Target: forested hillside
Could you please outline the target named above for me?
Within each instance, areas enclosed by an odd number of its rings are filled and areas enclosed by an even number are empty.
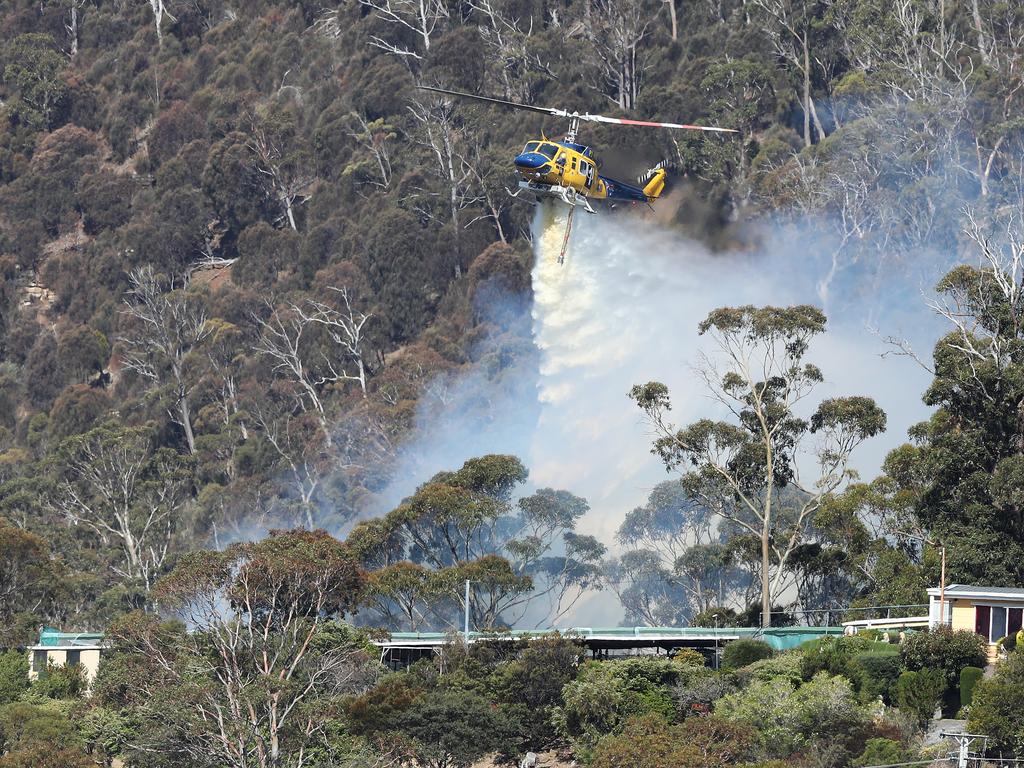
[[[630,741],[732,742],[715,766],[798,759],[807,765],[847,766],[873,738],[882,763],[902,759],[915,728],[883,708],[896,703],[910,720],[959,688],[958,670],[897,685],[899,674],[928,674],[940,664],[912,659],[854,673],[845,656],[882,650],[851,646],[826,663],[789,655],[728,679],[670,665],[633,670],[632,683],[585,666],[571,644],[458,659],[447,683],[430,664],[410,678],[379,680],[363,636],[332,618],[400,630],[457,625],[464,579],[475,581],[472,623],[483,630],[510,625],[543,602],[548,619],[560,618],[585,591],[604,587],[634,621],[758,623],[762,576],[766,610],[920,603],[938,577],[938,543],[945,543],[949,581],[1008,586],[1024,581],[1024,359],[1024,7],[996,0],[6,0],[0,17],[0,646],[29,644],[40,624],[111,631],[121,651],[100,687],[102,706],[88,713],[31,700],[72,731],[62,765],[90,765],[126,754],[134,765],[467,765],[482,754],[561,744],[595,765],[698,765],[689,752],[637,758]],[[529,137],[564,130],[538,116],[437,97],[414,87],[434,84],[544,106],[737,128],[738,138],[593,125],[586,134],[614,172],[667,158],[674,185],[659,222],[721,255],[770,247],[813,269],[823,304],[850,275],[858,287],[829,311],[893,300],[923,302],[908,274],[924,280],[947,333],[930,353],[893,338],[893,352],[915,357],[935,378],[923,397],[935,414],[890,455],[877,479],[847,474],[849,452],[884,429],[885,415],[865,398],[823,402],[809,421],[791,411],[786,386],[821,381],[816,367],[769,383],[725,378],[722,390],[738,394],[735,423],[699,425],[701,444],[735,449],[734,487],[714,503],[700,477],[715,461],[666,421],[667,390],[638,388],[633,397],[661,430],[654,450],[678,476],[624,519],[614,544],[576,530],[588,504],[570,488],[523,491],[529,472],[518,457],[494,455],[449,468],[392,510],[384,497],[406,437],[423,414],[448,406],[453,383],[472,370],[496,393],[535,376],[538,353],[531,336],[531,207],[509,197],[511,159]],[[306,725],[269,721],[258,714],[204,731],[236,691],[198,663],[225,650],[231,620],[311,633],[281,677]],[[709,317],[706,327],[777,345],[798,362],[827,319],[812,307],[768,331],[751,311]],[[796,436],[836,439],[812,494],[793,481]],[[742,492],[781,499],[776,517],[722,512]],[[832,724],[851,735],[832,751],[814,708],[817,695],[842,704]],[[5,739],[0,767],[37,765],[42,746]],[[452,721],[484,724],[439,753],[422,752]],[[757,709],[761,687],[805,721],[779,721]],[[26,697],[75,698],[78,683],[59,681]],[[158,608],[185,618],[208,635],[158,622]],[[608,713],[588,709],[587,687],[613,702]],[[722,702],[723,723],[687,719]],[[492,403],[479,397],[470,418],[485,426]],[[204,600],[235,613],[188,616]],[[1000,721],[1012,750],[1020,723]],[[272,529],[303,529],[247,545]],[[302,611],[280,617],[282,594]]]

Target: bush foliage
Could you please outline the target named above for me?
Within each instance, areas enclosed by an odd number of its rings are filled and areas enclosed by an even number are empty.
[[[722,657],[722,668],[728,670],[734,670],[764,659],[770,658],[774,653],[772,647],[764,641],[752,639],[739,639],[731,642],[725,647]]]

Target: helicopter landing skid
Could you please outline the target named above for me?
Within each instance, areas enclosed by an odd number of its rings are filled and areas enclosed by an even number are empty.
[[[538,202],[545,197],[553,197],[574,208],[581,205],[588,213],[596,214],[586,195],[579,193],[575,188],[558,185],[547,185],[534,182],[519,181],[517,191],[509,193],[514,197],[518,197],[521,193],[526,192],[536,195]]]

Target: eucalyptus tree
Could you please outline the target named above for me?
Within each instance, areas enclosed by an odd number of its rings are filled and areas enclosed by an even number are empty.
[[[347,548],[324,531],[275,532],[261,542],[235,544],[222,551],[194,551],[183,556],[173,571],[154,590],[162,605],[174,610],[184,621],[164,622],[152,614],[131,614],[115,624],[108,633],[113,647],[97,685],[100,702],[124,709],[134,727],[125,738],[127,755],[149,763],[147,755],[169,755],[179,764],[247,768],[299,768],[313,764],[332,765],[331,753],[347,747],[336,743],[334,721],[340,711],[340,697],[364,692],[376,682],[382,668],[340,619],[350,610],[362,586],[359,569]]]
[[[709,334],[719,350],[720,360],[706,356],[700,373],[709,392],[731,417],[724,420],[701,419],[680,429],[669,420],[671,402],[668,388],[657,381],[633,387],[631,394],[657,435],[652,449],[668,470],[678,472],[686,492],[717,515],[758,538],[761,552],[760,582],[763,626],[770,626],[772,601],[783,589],[788,561],[807,533],[807,527],[825,497],[839,489],[852,474],[848,467],[851,454],[863,441],[885,429],[885,413],[868,397],[841,397],[822,400],[807,419],[800,414],[816,386],[824,380],[820,368],[805,360],[812,339],[825,331],[826,316],[813,306],[747,307],[714,309],[699,326],[700,335]],[[797,491],[790,503],[780,503],[781,490],[790,485]]]
[[[677,625],[708,609],[737,602],[742,609],[743,575],[736,562],[734,549],[722,540],[723,534],[713,513],[690,495],[678,479],[659,483],[651,492],[646,503],[627,513],[616,534],[616,540],[624,549],[621,555],[607,563],[610,587],[615,591],[631,619],[651,625]]]
[[[393,627],[460,626],[465,581],[471,582],[470,621],[477,630],[511,625],[529,615],[538,623],[557,620],[589,589],[600,585],[600,561],[605,549],[593,537],[576,533],[576,525],[589,508],[584,500],[569,493],[545,488],[513,501],[515,491],[527,480],[527,471],[518,458],[505,455],[489,455],[467,461],[458,471],[439,473],[384,517],[358,524],[347,540],[366,568],[371,570],[365,605],[371,612],[370,621],[378,620]]]
[[[161,573],[174,550],[175,540],[181,526],[184,506],[190,498],[193,460],[170,449],[157,447],[155,431],[150,427],[122,427],[108,423],[60,443],[50,457],[54,475],[45,504],[65,519],[68,524],[90,531],[100,546],[119,552],[111,567],[118,576],[128,580],[138,580],[147,591]]]

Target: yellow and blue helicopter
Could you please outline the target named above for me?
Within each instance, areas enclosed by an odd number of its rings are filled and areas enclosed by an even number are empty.
[[[577,142],[580,122],[593,122],[632,126],[666,128],[737,134],[735,129],[685,124],[636,120],[528,105],[496,98],[428,86],[418,86],[419,89],[568,119],[569,126],[563,140],[557,141],[544,138],[527,142],[523,150],[513,160],[519,180],[515,196],[524,193],[533,194],[539,202],[547,197],[560,200],[569,206],[569,214],[559,262],[563,261],[572,225],[572,217],[578,205],[590,213],[597,213],[589,201],[600,200],[651,203],[659,197],[665,188],[667,171],[663,162],[643,173],[635,185],[600,175],[599,170],[600,163],[592,148]]]

